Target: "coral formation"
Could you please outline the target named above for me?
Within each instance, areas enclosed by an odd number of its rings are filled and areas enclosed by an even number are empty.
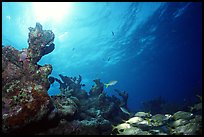
[[[36,63],[40,60],[42,56],[51,52],[54,50],[54,45],[53,43],[55,35],[54,34],[51,30],[43,30],[42,25],[40,23],[36,23],[36,24],[35,28],[29,27],[29,31],[30,31],[28,35],[29,35],[28,44],[29,44],[28,51],[27,55],[31,62],[35,64]]]
[[[89,93],[90,93],[91,96],[97,96],[102,93],[104,88],[104,85],[101,81],[100,83],[100,79],[97,79],[93,80],[95,83],[94,87],[93,85],[92,87]]]
[[[126,91],[120,92],[119,90],[115,89],[113,90],[118,93],[118,95],[122,97],[122,100],[120,106],[126,108],[127,108],[128,94]]]
[[[2,92],[3,100],[2,104],[3,126],[3,131],[6,133],[24,126],[34,121],[39,121],[49,113],[52,106],[49,95],[48,95],[47,91],[49,88],[48,76],[52,71],[52,66],[48,64],[43,66],[37,65],[37,63],[43,55],[44,49],[39,45],[43,44],[47,45],[52,43],[54,39],[54,35],[52,31],[42,30],[42,26],[37,22],[35,28],[28,28],[31,30],[29,34],[29,45],[28,49],[24,49],[20,52],[11,46],[6,46],[2,47],[2,85],[3,83]],[[43,34],[45,37],[39,37],[39,33]]]

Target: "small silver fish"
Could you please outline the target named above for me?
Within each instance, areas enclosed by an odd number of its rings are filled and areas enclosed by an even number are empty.
[[[131,114],[123,107],[120,107],[121,111],[129,115]]]

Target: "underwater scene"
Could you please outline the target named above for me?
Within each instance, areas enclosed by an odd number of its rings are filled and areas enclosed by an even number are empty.
[[[202,135],[202,2],[2,2],[2,133],[13,135],[29,134],[36,135]]]

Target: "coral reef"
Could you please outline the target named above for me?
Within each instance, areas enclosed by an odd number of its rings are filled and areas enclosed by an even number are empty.
[[[72,107],[76,108],[76,110],[72,110],[72,112],[76,112],[72,115],[72,119],[78,120],[78,127],[80,127],[80,133],[75,133],[78,134],[110,134],[111,130],[111,123],[114,122],[116,123],[121,122],[121,118],[127,118],[127,116],[124,116],[119,107],[120,101],[120,100],[114,97],[108,97],[103,90],[104,85],[99,79],[95,80],[94,79],[95,85],[93,85],[88,96],[87,92],[81,89],[82,84],[80,83],[82,78],[79,74],[79,78],[60,75],[59,75],[62,80],[62,81],[56,78],[53,79],[60,84],[59,90],[61,91],[59,95],[55,95],[51,96],[52,99],[55,107],[57,110],[55,115],[57,118],[57,116],[61,117],[63,116],[59,114],[59,110],[64,107],[65,108]],[[70,118],[70,113],[68,118],[68,115],[64,115],[63,119],[69,120]],[[72,103],[65,103],[66,101],[64,100],[69,100],[69,102],[74,102]],[[70,109],[66,109],[67,111]],[[105,124],[106,126],[103,125]]]
[[[37,64],[37,63],[44,54],[45,48],[41,46],[42,44],[47,45],[53,45],[52,43],[54,39],[54,35],[51,31],[43,30],[41,25],[37,22],[35,28],[29,28],[30,31],[29,36],[29,45],[28,49],[24,49],[20,52],[11,46],[6,46],[2,47],[2,108],[2,118],[3,132],[7,133],[24,126],[34,121],[38,121],[42,119],[48,114],[53,106],[50,100],[50,98],[47,92],[50,86],[48,80],[48,76],[52,71],[52,66],[48,64],[41,66]],[[50,52],[46,52],[47,54]]]
[[[106,91],[104,91],[104,83],[98,79],[93,80],[94,84],[88,93],[84,90],[80,88],[86,84],[81,84],[82,76],[74,77],[70,77],[59,74],[60,79],[48,75],[52,73],[52,66],[48,64],[41,66],[36,63],[45,55],[50,53],[55,49],[54,40],[54,33],[50,30],[43,30],[42,25],[37,22],[35,28],[29,27],[29,37],[28,41],[29,47],[19,51],[11,46],[3,46],[2,49],[2,130],[4,134],[28,134],[45,135],[49,134],[62,135],[108,135],[112,134],[127,135],[165,135],[170,134],[174,135],[181,134],[187,135],[202,134],[202,102],[199,102],[190,107],[190,112],[186,111],[177,111],[173,114],[167,113],[159,113],[164,111],[165,102],[162,98],[158,98],[149,102],[144,103],[145,112],[138,112],[133,116],[126,112],[128,97],[128,93],[124,91],[122,92],[116,89],[115,90],[122,99],[122,100],[113,95],[111,96],[106,95]],[[60,94],[49,96],[47,92],[53,82],[58,82],[60,85]]]

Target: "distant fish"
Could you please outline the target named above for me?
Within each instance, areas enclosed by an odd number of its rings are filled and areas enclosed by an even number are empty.
[[[11,16],[6,16],[6,17],[9,21],[11,18]]]
[[[112,30],[112,34],[114,37],[114,32]]]
[[[51,76],[48,78],[48,79],[51,85],[52,84],[53,84],[55,80],[55,78]]]
[[[127,114],[130,115],[130,112],[126,111],[128,110],[123,107],[120,107],[120,108],[122,112]]]
[[[109,57],[107,61],[110,61],[110,57]]]
[[[107,60],[105,58],[101,59],[104,61],[108,61],[106,62],[110,61],[110,57],[108,57]]]
[[[201,102],[202,100],[202,96],[198,95],[196,95],[200,100]]]
[[[71,50],[74,51],[76,49],[74,48]]]
[[[86,86],[84,85],[86,84],[81,84],[82,87]]]
[[[106,87],[107,88],[109,87],[107,86],[112,86],[116,84],[118,81],[114,80],[112,81],[108,82],[110,83],[104,84]]]

